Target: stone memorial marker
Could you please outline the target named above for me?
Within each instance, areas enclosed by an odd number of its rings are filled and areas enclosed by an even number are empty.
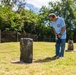
[[[29,38],[21,38],[20,43],[20,61],[23,62],[28,63],[32,63],[33,57],[33,39]]]
[[[73,40],[68,40],[68,50],[74,50],[74,45]]]

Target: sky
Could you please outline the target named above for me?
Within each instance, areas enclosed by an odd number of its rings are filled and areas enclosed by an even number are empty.
[[[48,3],[52,1],[52,2],[61,1],[59,0],[20,0],[18,1],[26,2],[26,5],[28,3],[33,5],[35,7],[39,9],[43,6],[44,6],[48,7]],[[18,8],[16,4],[12,10],[16,11]],[[25,7],[28,9],[29,9],[27,6]]]
[[[35,7],[39,9],[43,6],[44,6],[48,7],[48,3],[52,1],[52,2],[61,1],[59,0],[20,0],[18,1],[25,2],[31,4]],[[12,10],[16,11],[18,9],[17,5],[15,5]],[[1,5],[1,2],[0,3]],[[27,6],[27,8],[28,8],[28,7]],[[0,0],[0,1],[1,1],[1,0]]]
[[[26,2],[31,4],[38,8],[41,8],[43,6],[48,6],[48,4],[50,1],[54,2],[59,1],[61,0],[26,0]]]

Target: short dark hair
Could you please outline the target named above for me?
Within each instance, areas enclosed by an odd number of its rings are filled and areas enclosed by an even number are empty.
[[[53,17],[53,19],[56,15],[53,13],[52,13],[48,15],[50,16],[48,17]]]

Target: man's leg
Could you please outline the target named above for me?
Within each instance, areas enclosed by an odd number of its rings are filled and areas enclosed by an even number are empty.
[[[61,49],[60,56],[63,57],[64,57],[64,53],[65,47],[66,39],[61,39]]]
[[[60,52],[60,42],[59,44],[56,40],[56,56],[59,56]]]

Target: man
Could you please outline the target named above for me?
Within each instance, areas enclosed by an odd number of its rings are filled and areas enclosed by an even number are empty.
[[[56,39],[55,37],[56,41],[56,53],[55,57],[57,57],[55,58],[64,57],[64,53],[66,40],[66,26],[63,18],[59,17],[57,17],[54,13],[50,13],[52,14],[49,14],[49,18],[52,22],[52,26],[54,30],[54,32]]]

